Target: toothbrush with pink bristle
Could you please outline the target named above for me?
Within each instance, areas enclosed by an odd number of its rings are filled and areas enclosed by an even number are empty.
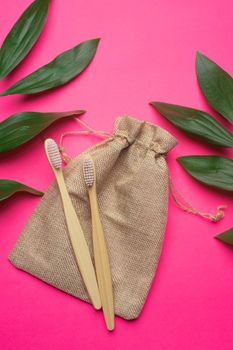
[[[67,190],[62,171],[61,166],[62,163],[58,147],[56,143],[53,139],[47,139],[45,142],[45,150],[48,160],[55,175],[61,196],[64,210],[65,217],[69,235],[70,241],[73,248],[74,255],[83,280],[87,291],[93,305],[95,309],[101,309],[101,301],[97,282],[94,268],[88,248],[83,232],[74,208]]]
[[[109,260],[106,242],[105,239],[98,206],[96,186],[96,170],[94,160],[88,155],[83,164],[84,178],[88,190],[90,202],[92,222],[92,232],[94,256],[97,278],[100,294],[103,311],[106,325],[109,331],[114,329],[114,306],[113,293],[112,280]]]

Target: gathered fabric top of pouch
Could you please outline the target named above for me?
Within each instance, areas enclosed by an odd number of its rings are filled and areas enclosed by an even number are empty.
[[[158,154],[164,154],[176,146],[177,140],[169,133],[160,127],[156,125],[144,121],[140,121],[128,116],[118,117],[115,122],[114,129],[114,136],[117,137],[125,138],[129,144],[137,144],[142,146],[142,147],[150,149],[154,151]]]

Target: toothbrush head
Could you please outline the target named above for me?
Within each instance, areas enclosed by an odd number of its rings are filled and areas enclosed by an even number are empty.
[[[53,139],[46,139],[45,144],[45,148],[47,156],[48,159],[52,167],[56,169],[60,169],[62,164],[62,162],[60,154],[59,149],[56,143]]]
[[[91,158],[87,158],[84,160],[83,167],[84,179],[87,186],[88,187],[92,187],[94,183],[94,163],[92,159]]]

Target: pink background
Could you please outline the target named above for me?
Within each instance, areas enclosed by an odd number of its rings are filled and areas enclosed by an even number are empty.
[[[155,100],[185,105],[210,111],[198,88],[195,75],[195,51],[199,50],[217,62],[232,74],[232,40],[233,32],[232,17],[233,5],[231,0],[202,1],[198,0],[152,0],[142,1],[136,0],[103,1],[52,0],[49,17],[42,35],[35,47],[20,67],[0,84],[0,91],[47,62],[63,51],[82,41],[97,37],[102,38],[96,57],[83,74],[65,87],[36,97],[15,96],[2,98],[0,108],[1,120],[18,111],[62,111],[76,109],[87,109],[83,119],[93,127],[111,132],[116,116],[126,114],[158,124],[178,138],[179,144],[169,155],[168,160],[172,178],[185,197],[201,210],[213,212],[218,204],[228,204],[226,218],[217,225],[181,212],[170,199],[168,221],[163,250],[157,274],[142,313],[138,320],[130,322],[117,318],[115,332],[110,334],[105,329],[101,313],[95,312],[89,305],[59,291],[15,268],[8,262],[7,257],[40,199],[26,194],[19,195],[0,204],[0,349],[70,349],[146,349],[233,350],[233,250],[214,239],[214,235],[231,227],[233,211],[231,196],[205,187],[191,179],[175,160],[177,156],[195,154],[215,154],[233,156],[232,152],[212,149],[188,138],[174,128],[149,106],[148,102]],[[49,136],[57,140],[61,132],[79,128],[74,121],[63,121],[54,126],[15,153],[1,157],[0,178],[14,179],[46,191],[54,176],[47,163],[43,150],[43,138]],[[1,1],[0,8],[1,31],[0,38],[1,43],[19,15],[29,4],[30,0]],[[65,140],[65,144],[72,157],[100,140],[95,137],[70,138]]]

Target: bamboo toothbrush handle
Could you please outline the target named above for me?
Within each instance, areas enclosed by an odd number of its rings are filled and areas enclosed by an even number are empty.
[[[113,294],[112,279],[109,260],[103,229],[100,218],[97,200],[96,189],[94,185],[93,187],[89,188],[89,193],[91,209],[92,220],[93,242],[95,265],[97,277],[101,299],[104,315],[105,320],[108,330],[114,330],[114,307]]]
[[[75,257],[82,277],[93,306],[97,309],[101,309],[101,303],[100,296],[95,273],[94,268],[86,241],[80,224],[75,211],[66,187],[63,176],[62,171],[58,170],[55,173],[57,181],[60,191],[64,208],[64,211],[69,234]]]

